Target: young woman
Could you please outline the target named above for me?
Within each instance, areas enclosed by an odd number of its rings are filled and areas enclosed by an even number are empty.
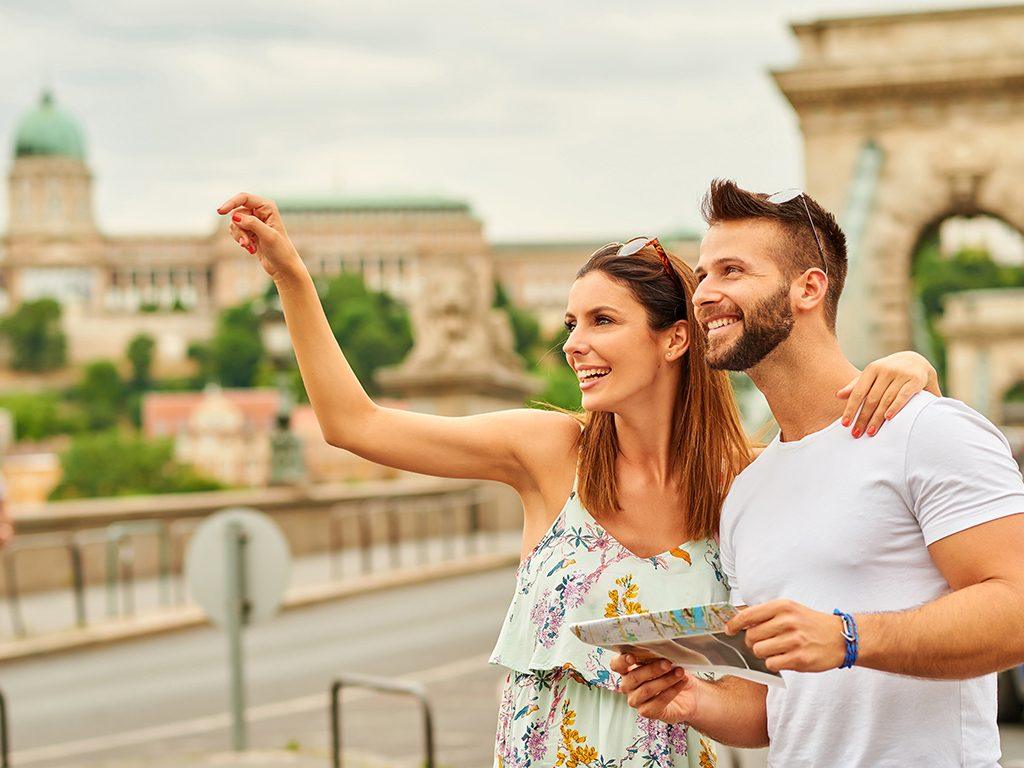
[[[707,367],[704,330],[691,320],[690,301],[696,281],[690,268],[647,239],[606,246],[590,257],[571,288],[566,314],[565,356],[580,381],[583,413],[577,416],[553,411],[522,409],[451,418],[381,408],[366,395],[334,339],[307,269],[289,239],[276,206],[270,200],[239,193],[218,209],[231,217],[230,231],[239,244],[257,257],[277,287],[306,388],[326,441],[373,461],[422,474],[499,481],[516,489],[524,507],[523,554],[514,596],[491,661],[511,669],[502,693],[494,764],[506,768],[715,766],[714,745],[683,725],[669,725],[637,716],[617,689],[619,677],[608,668],[612,653],[581,644],[565,627],[574,621],[727,599],[715,541],[720,504],[733,477],[749,462],[749,448],[726,375]],[[923,358],[905,353],[873,364],[862,374],[857,392],[866,392],[873,382],[905,384],[899,402],[883,401],[861,420],[896,409],[931,379],[932,369]],[[859,396],[846,409],[856,414]]]

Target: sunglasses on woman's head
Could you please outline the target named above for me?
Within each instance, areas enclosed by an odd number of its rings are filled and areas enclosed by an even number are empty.
[[[807,220],[810,225],[821,258],[824,274],[828,277],[827,263],[820,239],[808,206],[805,193],[801,189],[792,188],[777,192],[767,197],[767,202],[777,205],[782,205],[799,197],[806,214]]]
[[[672,266],[667,253],[657,237],[640,236],[632,239],[620,245],[616,255],[622,257],[632,256],[638,253],[648,246],[653,247],[666,271],[676,284],[680,291],[681,295],[685,297],[686,293],[680,278]]]

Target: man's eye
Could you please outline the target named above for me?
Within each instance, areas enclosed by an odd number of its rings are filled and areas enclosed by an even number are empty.
[[[727,266],[724,271],[726,275],[734,273],[738,273],[741,272],[740,268],[733,266]]]

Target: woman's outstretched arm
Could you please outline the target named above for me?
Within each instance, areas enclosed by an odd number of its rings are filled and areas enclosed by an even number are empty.
[[[559,451],[566,455],[579,430],[572,418],[564,414],[523,408],[463,417],[443,417],[386,408],[376,404],[366,393],[343,354],[329,326],[311,276],[287,234],[276,205],[270,200],[242,193],[226,201],[217,212],[231,215],[231,232],[241,245],[256,255],[278,290],[302,378],[325,440],[372,461],[405,470],[437,476],[497,480],[522,490]]]

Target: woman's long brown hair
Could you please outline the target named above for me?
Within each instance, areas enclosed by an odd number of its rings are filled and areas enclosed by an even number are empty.
[[[671,276],[651,245],[630,256],[617,256],[618,246],[607,246],[595,252],[577,274],[577,279],[596,271],[629,288],[636,300],[645,308],[651,330],[661,331],[684,319],[689,329],[689,350],[681,359],[682,373],[672,417],[671,448],[675,463],[678,485],[684,501],[685,528],[690,539],[717,537],[722,503],[734,477],[750,462],[750,445],[742,427],[736,402],[726,372],[711,369],[706,361],[707,335],[700,323],[693,321],[691,299],[696,286],[696,276],[684,262],[669,253],[669,261],[678,281]],[[584,507],[597,516],[612,514],[620,509],[615,468],[619,451],[614,416],[610,411],[580,414],[583,427],[579,440],[578,494]]]

